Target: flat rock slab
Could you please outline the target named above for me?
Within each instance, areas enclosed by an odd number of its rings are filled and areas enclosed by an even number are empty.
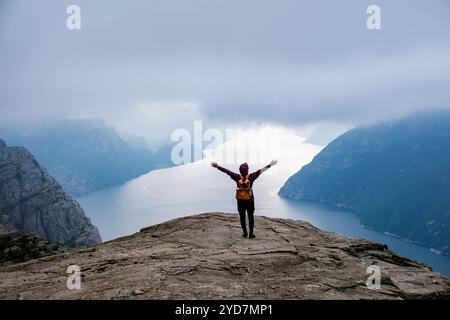
[[[361,239],[351,238],[339,234],[322,231],[305,222],[259,216],[255,218],[256,239],[242,238],[238,214],[206,213],[177,219],[143,229],[138,233],[108,242],[89,249],[77,250],[7,266],[0,267],[0,298],[5,299],[399,299],[450,298],[450,278],[431,271],[423,264],[398,256],[388,250],[385,245]],[[81,270],[81,290],[69,290],[66,285],[67,275],[66,270],[69,265],[78,265]],[[368,278],[367,266],[377,265],[381,271],[381,288],[376,290],[367,289],[366,283]]]

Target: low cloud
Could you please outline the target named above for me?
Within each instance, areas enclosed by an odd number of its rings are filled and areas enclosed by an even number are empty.
[[[77,1],[82,13],[82,30],[68,31],[65,23],[67,6],[73,1],[39,1],[11,0],[2,2],[0,9],[0,111],[3,121],[19,121],[29,118],[45,118],[87,114],[108,119],[121,129],[147,132],[156,122],[160,131],[182,125],[198,117],[224,124],[241,121],[272,122],[295,126],[302,124],[327,121],[356,124],[394,117],[418,110],[450,107],[450,4],[445,0],[426,2],[418,0],[376,1],[381,8],[382,30],[370,31],[366,28],[366,8],[373,2],[364,0],[332,1],[319,0],[309,1],[216,1],[212,0],[176,1]],[[168,102],[195,103],[196,108],[175,108]]]

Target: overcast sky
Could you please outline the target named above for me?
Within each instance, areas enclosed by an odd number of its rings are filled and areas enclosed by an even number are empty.
[[[450,0],[388,0],[328,0],[272,0],[163,0],[159,1],[61,0],[0,0],[0,114],[3,121],[20,120],[33,117],[88,116],[102,117],[124,130],[140,133],[180,126],[196,119],[209,119],[215,123],[226,125],[239,121],[272,122],[295,126],[322,121],[352,124],[359,124],[397,116],[416,110],[450,107]],[[81,6],[81,30],[70,31],[66,27],[66,8],[70,3]],[[369,31],[366,26],[366,9],[371,3],[381,6],[381,30]]]

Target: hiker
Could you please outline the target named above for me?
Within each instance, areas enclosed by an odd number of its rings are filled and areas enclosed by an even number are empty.
[[[229,175],[237,184],[236,192],[237,206],[240,217],[240,220],[243,232],[243,237],[255,238],[254,231],[254,212],[255,208],[254,203],[254,196],[252,188],[254,182],[261,174],[271,167],[277,164],[278,160],[272,160],[271,163],[261,169],[249,174],[249,167],[247,163],[240,164],[239,170],[240,174],[231,171],[220,166],[215,162],[211,162],[211,166]],[[246,222],[246,213],[247,211],[249,223],[249,233],[247,233]]]

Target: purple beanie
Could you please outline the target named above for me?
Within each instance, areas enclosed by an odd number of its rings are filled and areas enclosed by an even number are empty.
[[[247,163],[244,163],[240,165],[239,170],[241,175],[247,175],[249,170],[249,167]]]

